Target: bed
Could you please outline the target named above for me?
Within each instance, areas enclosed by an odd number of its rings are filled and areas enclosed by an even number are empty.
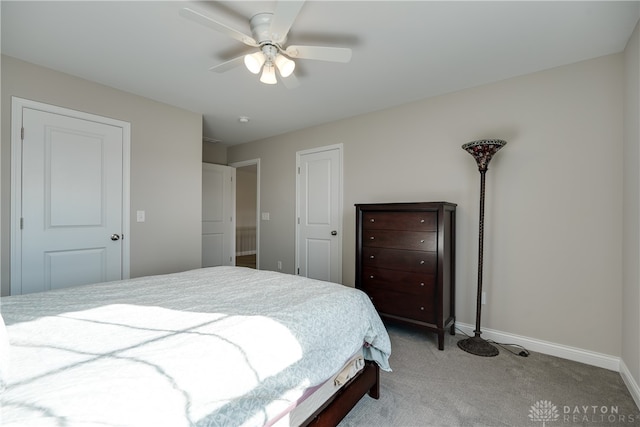
[[[367,296],[357,289],[287,274],[236,267],[212,267],[179,273],[67,288],[53,291],[2,298],[0,308],[9,339],[9,357],[0,353],[2,385],[0,425],[13,426],[248,426],[336,425],[365,393],[378,398],[380,369],[389,370],[390,342],[386,330]],[[312,403],[314,395],[319,395],[325,390],[321,401]]]

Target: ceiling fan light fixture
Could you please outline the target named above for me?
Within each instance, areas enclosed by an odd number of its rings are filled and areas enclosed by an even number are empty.
[[[275,60],[275,64],[277,67],[282,77],[285,78],[291,75],[295,68],[295,62],[289,59],[282,54],[278,54]]]
[[[261,76],[260,80],[262,83],[269,84],[276,84],[277,82],[274,65],[271,63],[266,63],[263,68],[262,76]]]
[[[262,68],[266,60],[266,57],[263,52],[259,51],[252,54],[245,55],[244,60],[245,65],[250,72],[254,74],[258,74]]]
[[[190,8],[182,8],[179,14],[197,23],[211,28],[250,47],[259,49],[259,53],[243,54],[208,69],[220,73],[230,70],[244,62],[247,69],[254,74],[261,74],[260,81],[267,84],[277,84],[275,68],[278,72],[287,88],[292,89],[299,85],[297,77],[293,74],[296,67],[295,61],[299,59],[308,59],[335,62],[349,62],[352,54],[351,49],[338,47],[318,46],[285,45],[289,31],[294,23],[303,5],[305,0],[277,0],[275,12],[258,13],[249,19],[249,25],[252,36],[246,34]]]

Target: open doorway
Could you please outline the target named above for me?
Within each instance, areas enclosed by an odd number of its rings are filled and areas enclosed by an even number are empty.
[[[236,169],[236,216],[236,265],[252,268],[259,269],[259,223],[260,196],[259,188],[260,176],[259,159],[229,164]]]

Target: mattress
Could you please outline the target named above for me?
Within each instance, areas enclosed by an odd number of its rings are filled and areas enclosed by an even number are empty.
[[[390,370],[388,359],[391,349],[386,330],[367,296],[358,290],[340,285],[280,273],[233,267],[215,267],[186,272],[69,288],[36,294],[2,298],[1,312],[6,323],[10,346],[10,364],[0,399],[3,425],[20,426],[78,426],[203,425],[263,426],[274,422],[283,412],[306,402],[305,393],[323,384],[360,350],[365,359],[376,361],[382,369]]]
[[[265,427],[280,427],[299,426],[319,409],[326,401],[340,390],[352,378],[364,368],[364,359],[361,351],[358,351],[339,371],[323,383],[317,386],[307,389],[302,396],[279,415],[269,422]]]

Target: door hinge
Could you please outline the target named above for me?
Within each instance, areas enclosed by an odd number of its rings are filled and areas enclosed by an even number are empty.
[[[300,275],[300,270],[301,269],[297,268],[297,274]]]
[[[298,174],[300,174],[301,170],[299,166],[297,169]]]
[[[299,226],[300,222],[300,217],[298,217],[297,219],[297,223]]]
[[[22,230],[24,227],[24,219],[22,216],[20,219],[20,229]]]
[[[24,140],[24,127],[21,127],[21,140]]]

